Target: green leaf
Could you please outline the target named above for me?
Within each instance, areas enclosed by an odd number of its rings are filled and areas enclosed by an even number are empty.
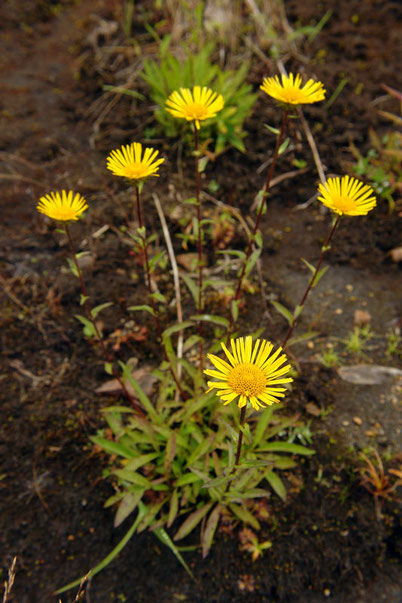
[[[114,526],[116,528],[134,511],[142,497],[144,490],[140,490],[134,493],[130,493],[126,494],[122,500],[115,515]]]
[[[108,302],[99,305],[91,309],[91,317],[95,319],[98,314],[104,309],[113,305],[113,303],[112,302]]]
[[[301,260],[308,268],[311,272],[313,274],[314,274],[316,269],[315,268],[312,264],[309,263],[306,259],[302,258],[301,259]]]
[[[288,139],[287,137],[282,144],[280,146],[278,152],[278,156],[282,155],[285,151],[289,145],[290,141],[289,137]]]
[[[262,412],[258,420],[257,425],[254,432],[253,439],[253,448],[257,447],[263,437],[268,425],[271,421],[272,417],[274,413],[275,407],[272,405]]]
[[[264,126],[267,130],[276,135],[279,135],[280,130],[279,129],[274,127],[267,124],[264,124]]]
[[[295,321],[298,318],[303,310],[304,306],[297,305],[294,310],[293,316]]]
[[[183,322],[174,324],[174,325],[168,328],[163,331],[162,336],[164,339],[169,337],[175,333],[183,330],[188,328],[192,326],[194,326],[194,322],[189,320]]]
[[[277,301],[271,300],[271,302],[274,306],[277,311],[286,319],[290,326],[293,322],[293,317],[292,313],[288,310],[281,304]]]
[[[177,515],[178,511],[178,490],[176,489],[175,488],[171,497],[168,516],[166,525],[169,527],[172,525]]]
[[[136,452],[127,447],[113,441],[111,441],[99,436],[92,436],[90,439],[96,444],[103,448],[107,452],[111,454],[116,454],[125,458],[130,459],[134,458],[136,456]]]
[[[181,272],[180,271],[180,275],[182,279],[188,288],[192,296],[195,303],[197,304],[198,302],[198,286],[190,276]]]
[[[161,542],[170,549],[182,565],[190,577],[194,580],[194,576],[190,569],[184,560],[179,550],[173,542],[165,530],[161,527],[152,529],[154,534],[158,537]]]
[[[198,314],[196,315],[191,316],[191,320],[209,322],[228,328],[229,324],[229,321],[225,318],[219,316],[208,314]]]
[[[239,428],[248,442],[252,445],[253,441],[252,435],[250,429],[250,427],[248,423],[244,423],[246,424],[242,426],[240,425],[239,424]]]
[[[314,455],[315,451],[307,448],[307,447],[300,445],[287,442],[278,441],[266,444],[265,444],[258,449],[259,452],[266,452],[270,451],[277,452],[285,452],[293,454],[297,454],[309,456]]]
[[[287,495],[286,489],[282,481],[277,474],[272,471],[268,471],[265,475],[265,477],[277,495],[285,502]]]
[[[131,311],[145,311],[149,313],[153,316],[155,315],[154,312],[153,308],[151,306],[144,304],[140,305],[137,305],[128,307],[128,310]]]
[[[165,451],[164,466],[164,472],[167,476],[170,472],[171,466],[175,457],[176,453],[176,437],[174,431],[172,431],[169,436],[166,447]]]
[[[163,420],[158,414],[154,408],[150,400],[132,374],[132,370],[130,366],[120,361],[119,363],[122,369],[123,373],[123,381],[128,380],[130,384],[134,390],[138,398],[145,409],[153,421],[159,423]]]
[[[75,318],[81,322],[84,326],[84,333],[88,338],[97,336],[96,330],[92,322],[88,319],[83,316],[79,315],[75,315]]]
[[[243,522],[250,525],[256,529],[256,530],[260,530],[260,525],[258,521],[244,505],[240,505],[233,503],[229,503],[228,507],[229,507],[233,514]],[[229,491],[228,495],[231,493]]]
[[[324,267],[320,269],[315,278],[314,281],[313,287],[316,287],[321,278],[323,277],[329,268],[329,266],[324,266]]]
[[[201,480],[200,479],[199,477],[193,473],[187,473],[176,480],[175,487],[177,488],[186,485],[194,483]]]
[[[184,522],[176,533],[174,537],[174,541],[180,540],[188,535],[200,522],[207,514],[213,505],[215,503],[211,501],[190,514]]]
[[[186,462],[187,467],[194,464],[200,457],[205,455],[211,447],[214,440],[215,436],[214,434],[208,438],[200,443],[190,455]]]
[[[206,523],[205,528],[201,536],[202,555],[204,559],[208,554],[211,548],[215,532],[218,525],[219,519],[224,505],[218,504],[211,512]]]
[[[160,456],[158,452],[154,452],[152,453],[144,454],[137,456],[132,460],[127,463],[124,467],[126,470],[135,471],[144,465],[149,463],[156,458]]]
[[[145,488],[151,488],[152,486],[151,482],[146,478],[140,474],[136,472],[125,469],[113,469],[113,474],[117,475],[119,478],[139,486]]]

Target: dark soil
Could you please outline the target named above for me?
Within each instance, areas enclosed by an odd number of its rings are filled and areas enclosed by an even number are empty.
[[[0,525],[2,581],[17,554],[17,572],[10,600],[19,603],[57,601],[54,591],[90,569],[110,552],[129,528],[113,529],[113,512],[102,507],[112,488],[100,478],[107,459],[95,454],[88,438],[104,425],[99,410],[112,402],[94,391],[106,380],[101,355],[86,342],[73,315],[79,312],[77,283],[64,268],[68,241],[34,210],[38,198],[51,190],[78,189],[92,206],[84,222],[74,225],[73,236],[81,251],[90,252],[86,275],[90,296],[98,302],[112,301],[114,306],[103,314],[105,335],[126,326],[132,337],[116,353],[123,359],[136,357],[141,365],[157,365],[159,351],[152,322],[127,315],[126,308],[145,299],[140,258],[131,255],[117,228],[126,220],[130,201],[126,186],[105,172],[105,155],[114,147],[143,137],[143,126],[152,123],[152,109],[124,96],[101,118],[110,97],[102,100],[102,85],[115,83],[111,55],[121,69],[135,59],[120,27],[122,2],[96,0],[59,2],[10,0],[0,7],[0,67],[3,93],[0,103],[0,200],[2,215],[0,270],[3,287],[1,306],[1,512]],[[118,558],[88,584],[87,602],[127,601],[132,602],[325,601],[400,601],[402,597],[401,565],[402,535],[397,497],[383,501],[383,520],[376,519],[373,498],[360,484],[358,450],[376,446],[390,468],[400,465],[401,381],[391,377],[377,385],[355,385],[343,381],[335,369],[323,367],[319,359],[329,342],[336,346],[343,362],[352,365],[364,362],[399,367],[397,354],[387,356],[388,335],[401,321],[400,269],[388,253],[400,244],[401,203],[390,215],[386,201],[364,219],[344,219],[326,261],[331,267],[305,308],[297,333],[313,329],[319,337],[292,349],[301,374],[288,407],[310,423],[316,455],[301,462],[288,479],[289,499],[284,505],[274,495],[267,501],[269,516],[257,538],[274,542],[257,562],[240,550],[236,529],[222,529],[209,556],[203,561],[199,552],[185,553],[197,580],[192,582],[172,554],[149,533],[133,537]],[[368,131],[371,126],[380,136],[391,128],[377,109],[398,112],[398,104],[385,96],[380,84],[402,89],[399,6],[396,2],[337,0],[285,2],[290,25],[309,25],[331,8],[332,16],[317,38],[301,50],[309,60],[304,64],[295,57],[288,58],[287,70],[302,70],[324,82],[330,96],[344,76],[349,82],[329,111],[317,106],[305,110],[328,174],[346,174],[353,159],[348,146],[353,142],[364,155],[370,147]],[[329,226],[329,216],[314,205],[301,205],[315,194],[318,179],[311,153],[298,121],[291,124],[292,150],[281,158],[276,173],[291,171],[294,157],[306,157],[308,171],[274,186],[262,229],[266,243],[262,264],[265,302],[276,298],[288,307],[297,304],[308,277],[299,257],[315,262]],[[273,150],[263,122],[279,125],[279,111],[265,98],[259,97],[253,116],[247,122],[246,155],[231,150],[209,164],[205,178],[219,182],[219,199],[246,213],[265,176],[257,171]],[[179,230],[176,213],[181,198],[194,194],[177,173],[177,150],[174,141],[153,141],[167,159],[158,181],[147,184],[144,201],[151,209],[153,190],[161,196],[172,231]],[[287,326],[273,310],[263,315],[261,294],[247,296],[240,321],[251,330],[265,325],[264,336],[279,342]],[[347,353],[342,342],[353,329],[354,312],[359,309],[370,312],[373,336],[360,356]],[[133,34],[152,54],[153,41],[143,24],[155,15],[152,2],[137,3]],[[263,77],[277,68],[254,57],[249,78],[256,88]],[[155,210],[147,212],[148,227],[161,233]],[[240,228],[231,244],[243,247],[245,239]],[[108,56],[104,49],[115,46],[127,49]],[[191,161],[184,161],[183,172],[191,174]],[[167,289],[167,279],[160,275],[160,289]],[[322,412],[318,418],[311,414],[311,404]],[[61,600],[74,601],[75,591]]]

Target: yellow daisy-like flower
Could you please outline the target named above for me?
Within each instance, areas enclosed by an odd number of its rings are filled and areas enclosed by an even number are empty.
[[[62,192],[52,192],[40,198],[37,208],[38,212],[42,213],[55,220],[64,221],[77,221],[79,217],[88,207],[88,206],[84,198],[78,193],[63,190]]]
[[[344,214],[353,216],[360,215],[365,215],[376,206],[377,201],[372,187],[365,185],[360,181],[355,178],[350,178],[348,175],[341,178],[337,177],[328,179],[325,185],[319,184],[319,190],[323,197],[317,197],[323,204],[335,212],[340,215]]]
[[[218,381],[208,381],[209,390],[218,389],[217,394],[226,406],[239,396],[238,405],[241,409],[249,401],[254,409],[258,410],[262,407],[278,402],[285,394],[286,388],[277,386],[292,381],[292,377],[283,377],[291,369],[289,364],[282,366],[287,361],[287,357],[280,346],[272,355],[273,344],[265,340],[257,340],[253,347],[252,336],[231,340],[231,353],[223,343],[220,343],[228,359],[229,363],[212,354],[207,354],[210,360],[218,370],[209,369],[204,371],[208,376],[217,377]]]
[[[120,149],[113,150],[107,158],[107,168],[116,175],[125,177],[129,179],[142,180],[150,176],[158,176],[159,165],[164,162],[164,158],[155,160],[160,152],[148,147],[144,149],[144,153],[142,153],[142,144],[135,142]]]
[[[218,112],[224,107],[224,101],[223,96],[218,94],[207,87],[194,86],[192,91],[187,88],[180,88],[180,92],[174,91],[165,102],[167,106],[166,110],[171,113],[174,117],[185,119],[188,121],[194,121],[197,129],[200,129],[200,121],[215,117]]]
[[[291,72],[289,76],[281,75],[281,81],[277,75],[273,77],[265,78],[262,85],[260,87],[265,93],[283,103],[292,105],[309,104],[324,100],[326,91],[322,83],[309,79],[305,85],[301,88],[302,79],[299,73],[295,77]]]

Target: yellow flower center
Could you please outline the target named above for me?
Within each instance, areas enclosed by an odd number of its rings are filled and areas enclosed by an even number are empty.
[[[227,377],[228,384],[231,389],[238,394],[250,397],[259,396],[266,390],[267,380],[265,372],[259,367],[253,364],[245,363],[246,364],[241,364],[232,368]]]
[[[291,88],[287,89],[285,88],[282,93],[284,98],[287,102],[292,103],[299,103],[304,101],[306,97],[306,94],[304,93],[299,89],[295,88]]]
[[[139,179],[144,178],[149,175],[150,171],[149,166],[145,165],[141,163],[136,163],[125,166],[121,171],[124,172],[124,176],[131,179]]]
[[[341,211],[346,213],[346,212],[355,210],[356,208],[356,203],[353,199],[348,196],[343,196],[341,195],[334,198],[334,206]]]
[[[195,103],[190,104],[183,108],[183,110],[189,118],[196,120],[202,120],[207,119],[208,115],[208,109],[205,105],[193,102]]]

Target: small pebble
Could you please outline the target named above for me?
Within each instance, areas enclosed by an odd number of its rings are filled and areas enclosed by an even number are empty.
[[[350,422],[346,420],[344,420],[343,422],[342,420],[342,425],[345,426],[345,427],[350,425]]]
[[[335,314],[340,315],[344,312],[343,311],[341,308],[337,308],[335,311]]]
[[[353,418],[353,422],[357,425],[362,425],[362,419],[360,417],[356,416],[354,417]]]

